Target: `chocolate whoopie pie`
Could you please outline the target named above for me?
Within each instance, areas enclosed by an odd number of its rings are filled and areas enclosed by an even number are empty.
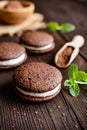
[[[3,69],[12,68],[17,66],[21,64],[27,59],[27,55],[24,47],[23,46],[13,42],[4,42],[0,43],[0,68]]]
[[[59,93],[61,89],[62,75],[60,71],[56,68],[52,66],[42,62],[29,62],[31,63],[27,63],[23,65],[18,68],[17,69],[14,73],[14,80],[16,84],[16,91],[19,96],[24,99],[31,101],[38,101],[40,102],[49,100],[53,98]]]
[[[29,50],[30,52],[37,53],[43,53],[48,52],[54,49],[55,45],[54,41],[53,36],[45,32],[39,31],[33,31],[29,32],[24,32],[22,36],[20,38],[21,43],[25,46],[24,47],[28,48],[26,49]]]

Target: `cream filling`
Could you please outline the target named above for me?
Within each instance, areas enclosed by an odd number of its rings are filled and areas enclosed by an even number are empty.
[[[28,46],[24,44],[22,45],[25,47],[30,50],[41,50],[50,49],[48,48],[52,47],[52,43],[45,46],[41,47],[36,47]]]
[[[27,96],[38,97],[45,97],[54,95],[59,89],[60,89],[61,85],[60,83],[56,88],[50,91],[46,92],[39,93],[33,92],[27,92],[23,90],[18,87],[15,88],[21,93]]]
[[[0,65],[6,66],[9,65],[14,65],[18,63],[19,63],[24,60],[25,56],[25,53],[23,54],[19,57],[15,59],[8,60],[4,61],[0,61]]]

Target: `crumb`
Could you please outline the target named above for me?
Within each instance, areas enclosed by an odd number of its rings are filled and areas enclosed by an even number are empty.
[[[62,116],[65,117],[65,113],[63,111]]]
[[[44,121],[40,121],[43,123],[44,123]]]
[[[38,121],[41,121],[41,119],[38,119]]]
[[[60,109],[60,106],[58,106],[58,109]]]
[[[12,129],[13,128],[16,126],[12,125]]]
[[[23,115],[26,116],[26,113],[24,111]]]
[[[16,114],[14,115],[15,117],[16,119]]]
[[[48,110],[51,112],[52,112],[52,109],[49,108]]]
[[[12,130],[16,130],[15,126],[13,124],[12,126]]]
[[[78,128],[78,126],[79,125],[75,124],[75,128]]]
[[[16,113],[19,115],[20,115],[20,112],[17,111]]]
[[[26,116],[24,119],[27,121],[27,120]]]
[[[35,114],[38,114],[38,111],[36,111]]]
[[[17,108],[13,108],[14,112],[16,109]]]

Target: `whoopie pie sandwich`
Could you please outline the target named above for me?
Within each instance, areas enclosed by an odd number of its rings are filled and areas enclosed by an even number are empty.
[[[29,32],[24,32],[20,38],[20,42],[23,44],[26,49],[27,47],[27,50],[33,53],[38,53],[36,54],[48,52],[54,49],[55,45],[54,41],[53,36],[45,32],[39,31],[29,31],[31,32],[27,31]]]
[[[12,42],[1,42],[0,45],[0,68],[3,69],[12,68],[18,66],[24,62],[27,58],[26,50],[25,49],[22,45]]]
[[[41,62],[29,62],[31,63],[27,63],[17,68],[17,69],[14,73],[15,88],[16,92],[18,95],[19,96],[23,99],[25,99],[31,101],[36,101],[40,102],[49,100],[53,98],[59,93],[61,89],[62,75],[60,71],[56,68],[48,64]]]

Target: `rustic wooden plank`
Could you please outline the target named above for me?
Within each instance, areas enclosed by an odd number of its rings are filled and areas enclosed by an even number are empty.
[[[62,86],[62,90],[60,94],[52,100],[48,102],[42,103],[32,103],[24,101],[23,101],[17,96],[15,94],[14,89],[13,91],[14,86],[13,77],[13,73],[15,69],[11,69],[7,70],[0,70],[0,118],[0,124],[1,130],[11,130],[9,129],[16,130],[23,130],[21,129],[29,130],[27,129],[34,130],[55,130],[59,129],[64,130],[64,129],[69,130],[76,130],[87,129],[87,102],[86,98],[87,94],[86,95],[87,88],[82,86],[79,88],[81,88],[81,92],[78,98],[73,98],[68,94],[68,90]],[[36,4],[38,10],[46,15],[46,19],[48,20],[52,19],[56,21],[57,20],[61,23],[66,21],[64,20],[70,19],[70,14],[68,15],[67,16],[68,8],[65,13],[65,9],[64,11],[63,8],[66,9],[66,6],[64,4],[65,0],[61,1],[53,0],[50,1],[42,0],[38,2],[38,0],[33,0]],[[45,62],[55,66],[54,59],[55,54],[66,41],[68,39],[69,40],[74,35],[68,34],[72,35],[67,38],[65,35],[65,40],[61,35],[56,33],[54,35],[56,46],[56,47],[52,52],[44,54],[38,55],[36,55],[28,53],[29,57],[27,61],[36,61]],[[80,55],[75,59],[74,63],[78,65],[79,69],[83,70],[87,72],[87,63]],[[11,38],[7,35],[0,37],[0,41],[19,41],[19,39],[15,34],[15,36]],[[61,69],[59,68],[61,71],[63,75],[64,81],[67,77],[67,69]],[[67,4],[70,5],[70,3],[68,0]],[[73,2],[73,5],[75,5],[75,2]],[[77,7],[77,3],[76,6],[74,7]],[[72,23],[72,18],[71,21]]]
[[[80,130],[81,129],[81,127],[80,128],[79,121],[76,119],[75,113],[72,111],[71,107],[69,106],[68,100],[65,100],[65,97],[62,96],[61,94],[61,98],[63,100],[63,102],[61,102],[61,100],[60,99],[58,100],[58,98],[55,99],[56,100],[55,103],[58,109],[59,109],[63,123],[64,123],[65,127],[67,129],[69,128],[69,129],[76,129],[76,126],[78,126],[78,129]],[[62,103],[64,103],[62,104]],[[58,100],[58,101],[57,101]],[[71,117],[72,117],[72,118]],[[71,125],[72,124],[72,125]]]
[[[78,107],[74,105],[72,106],[71,103],[71,101],[73,105],[76,101],[76,103],[81,105],[80,103],[80,100],[74,99],[74,101],[72,100],[73,98],[70,100],[69,96],[70,97],[65,89],[63,88],[65,90],[62,90],[62,96],[61,94],[56,97],[56,98],[49,102],[39,104],[35,103],[28,103],[24,102],[16,96],[13,90],[14,85],[12,76],[15,69],[10,69],[12,70],[0,71],[0,97],[2,106],[1,107],[1,113],[4,113],[6,114],[0,114],[2,115],[2,123],[1,125],[3,129],[6,129],[8,127],[10,130],[13,126],[16,129],[22,129],[20,128],[27,129],[29,128],[34,129],[48,129],[52,130],[57,129],[57,127],[61,128],[62,129],[68,129],[68,128],[72,129],[78,127],[79,130],[82,128],[85,128],[85,124],[82,124],[82,126],[80,125],[79,120],[79,118],[77,121],[77,115],[78,113],[79,116],[79,112],[77,113],[78,110]],[[47,63],[51,64],[55,66],[54,61],[54,57],[56,53],[64,43],[66,41],[62,39],[60,35],[56,34],[54,34],[56,46],[55,50],[49,53],[43,54],[39,56],[39,55],[36,56],[32,54],[29,54],[29,57],[27,61],[43,61]],[[86,64],[84,60],[79,56],[76,60],[75,63],[78,64],[81,69],[84,68],[85,72],[86,70]],[[80,122],[83,123],[83,122],[85,123],[85,120],[82,116],[83,110],[85,115],[86,110],[85,112],[85,105],[84,108],[81,112]],[[63,74],[64,78],[64,80],[67,76],[67,69],[60,69]],[[82,61],[81,62],[79,65],[78,60]],[[75,106],[74,108],[74,112],[72,107]],[[68,102],[68,107],[66,103],[66,102]],[[9,39],[10,38],[7,38],[7,42]],[[13,37],[14,41],[16,40]],[[84,105],[84,103],[82,100],[83,104],[81,104]],[[3,122],[6,122],[5,125]],[[5,112],[6,111],[8,112],[5,113]],[[83,93],[85,96],[84,92]],[[4,108],[2,107],[5,106]],[[27,122],[28,120],[28,124]]]

